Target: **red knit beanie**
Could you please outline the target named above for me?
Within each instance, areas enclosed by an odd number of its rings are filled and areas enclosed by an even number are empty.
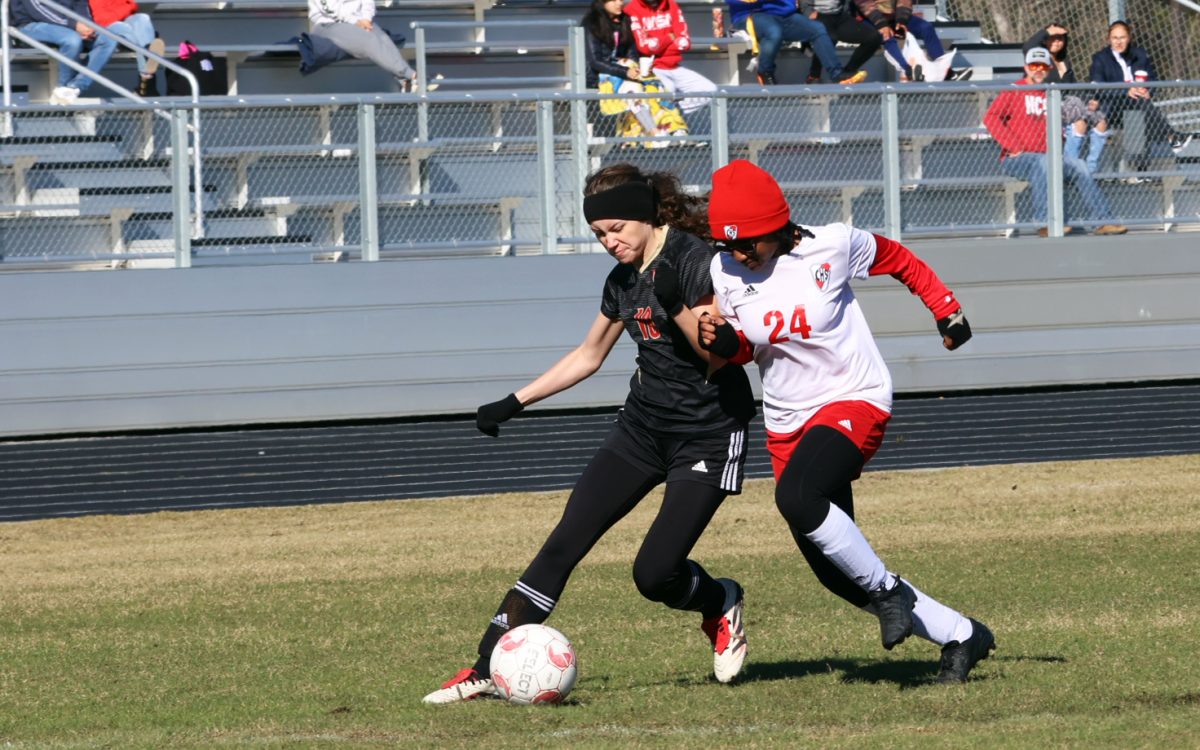
[[[708,213],[712,236],[717,242],[765,235],[783,228],[790,221],[790,209],[777,182],[769,173],[746,160],[735,160],[713,173]]]

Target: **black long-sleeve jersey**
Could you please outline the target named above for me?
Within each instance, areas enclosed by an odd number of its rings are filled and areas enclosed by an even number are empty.
[[[749,422],[756,411],[747,375],[740,366],[727,365],[707,378],[708,364],[694,351],[684,335],[669,317],[654,295],[654,272],[666,263],[678,273],[683,302],[690,307],[713,291],[709,268],[714,250],[699,237],[669,227],[664,247],[644,273],[630,265],[617,265],[606,279],[600,312],[610,319],[622,321],[627,332],[638,345],[637,369],[630,381],[630,392],[625,403],[624,415],[649,431],[673,436],[725,434]]]

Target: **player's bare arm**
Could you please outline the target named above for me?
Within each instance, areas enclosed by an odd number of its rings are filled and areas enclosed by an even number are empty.
[[[621,321],[608,318],[599,313],[591,326],[583,342],[536,379],[516,392],[517,399],[524,405],[535,403],[573,386],[595,373],[603,363],[624,330]]]

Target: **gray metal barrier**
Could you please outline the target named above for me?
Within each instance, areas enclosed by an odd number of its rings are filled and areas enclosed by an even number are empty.
[[[175,161],[187,154],[186,142],[146,106],[123,102],[67,109],[44,106],[8,107],[17,137],[0,140],[0,269],[70,265],[74,267],[137,267],[393,259],[453,255],[522,255],[599,251],[582,218],[579,197],[587,172],[626,160],[649,170],[670,170],[697,194],[707,192],[711,171],[735,158],[750,159],[775,174],[802,223],[845,221],[895,237],[995,237],[1094,229],[1105,222],[1169,232],[1200,224],[1200,142],[1175,152],[1140,112],[1129,111],[1092,176],[1111,206],[1111,218],[1089,217],[1062,167],[1059,113],[1064,95],[1086,97],[1113,84],[1050,87],[1046,207],[1033,206],[1030,185],[1001,169],[999,146],[982,123],[990,103],[1007,83],[942,84],[735,88],[718,91],[704,107],[686,113],[686,132],[630,129],[629,112],[601,115],[601,107],[650,108],[655,99],[674,103],[670,93],[442,93],[422,95],[320,96],[203,101],[198,105],[204,125],[203,182],[198,185]],[[1150,82],[1158,111],[1178,130],[1191,129],[1200,82]],[[196,190],[204,195],[206,232],[188,244],[177,228],[190,226],[189,197]],[[180,113],[195,107],[190,101],[157,104]]]

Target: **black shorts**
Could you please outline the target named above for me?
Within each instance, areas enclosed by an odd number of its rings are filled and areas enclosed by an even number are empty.
[[[657,476],[660,481],[692,481],[718,488],[730,494],[739,494],[743,483],[746,454],[747,429],[743,426],[724,435],[704,436],[691,438],[668,436],[652,433],[627,419],[620,413],[614,427],[600,447],[611,451],[650,476]]]

